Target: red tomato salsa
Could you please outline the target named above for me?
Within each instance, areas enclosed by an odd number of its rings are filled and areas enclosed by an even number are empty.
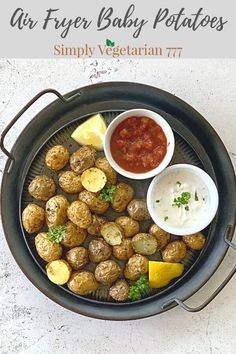
[[[133,116],[126,119],[117,126],[114,131],[111,138],[110,147],[113,158],[119,166],[128,171],[139,173],[147,172],[157,167],[165,157],[167,149],[167,139],[161,127],[153,120],[147,117],[137,117]]]

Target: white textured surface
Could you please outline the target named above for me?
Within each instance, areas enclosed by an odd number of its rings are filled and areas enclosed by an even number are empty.
[[[194,314],[187,313],[178,308],[152,318],[133,322],[114,322],[94,320],[77,315],[62,308],[45,297],[29,282],[16,265],[11,255],[1,230],[0,247],[1,251],[0,270],[0,354],[22,353],[31,354],[52,354],[56,353],[75,354],[135,353],[140,354],[164,353],[169,354],[195,353],[204,354],[217,353],[232,354],[236,352],[236,296],[235,278],[231,281],[221,294],[202,312]],[[31,97],[41,90],[50,87],[58,89],[62,94],[84,85],[111,80],[124,80],[141,82],[156,86],[175,94],[195,107],[215,128],[224,142],[236,167],[236,60],[183,60],[179,61],[163,60],[23,60],[12,60],[0,59],[0,132]],[[220,283],[231,269],[235,260],[235,254],[231,251],[207,285],[188,302],[192,305],[200,304]],[[9,146],[14,142],[20,131],[37,111],[52,99],[49,96],[31,109],[18,125],[13,128],[8,138]],[[0,159],[1,174],[6,160],[1,154]]]

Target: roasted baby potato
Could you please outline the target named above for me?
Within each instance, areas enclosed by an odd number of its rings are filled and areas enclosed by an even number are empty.
[[[118,184],[116,190],[113,195],[112,208],[117,212],[123,212],[126,208],[128,204],[132,199],[134,194],[134,192],[133,188],[129,185],[123,182]]]
[[[107,260],[98,264],[95,270],[95,277],[97,281],[103,284],[110,284],[114,282],[119,277],[121,273],[121,269],[120,267],[115,261],[111,260]]]
[[[93,273],[89,271],[78,271],[73,273],[72,273],[71,277],[67,284],[68,288],[73,292],[79,295],[86,295],[96,291],[99,285],[96,280]]]
[[[127,209],[127,210],[131,218],[138,221],[148,220],[150,219],[150,215],[147,208],[146,200],[144,199],[134,199],[128,204]]]
[[[139,223],[131,218],[132,217],[125,216],[121,216],[117,218],[116,218],[115,222],[119,225],[123,232],[124,237],[129,238],[127,237],[131,237],[135,235],[139,232],[140,228]]]
[[[170,234],[167,232],[161,229],[158,225],[154,224],[150,226],[149,230],[149,234],[153,235],[156,238],[157,242],[157,249],[160,250],[164,248],[169,242],[171,238]]]
[[[124,277],[130,280],[135,280],[139,279],[141,275],[147,273],[148,271],[148,259],[144,256],[139,254],[135,254],[129,259],[124,271]]]
[[[72,204],[68,207],[67,212],[68,218],[75,224],[81,228],[87,229],[89,226],[92,222],[92,216],[89,207],[83,202],[79,200],[71,203]]]
[[[109,203],[103,200],[99,199],[99,197],[97,197],[95,193],[90,192],[86,190],[83,190],[79,195],[79,200],[80,200],[88,205],[89,209],[93,212],[97,214],[102,214],[106,212],[109,207]]]
[[[200,232],[195,234],[183,236],[183,240],[190,249],[195,250],[201,250],[204,246],[206,240],[204,235]]]
[[[65,260],[61,259],[60,260],[56,260],[49,262],[46,266],[46,270],[49,280],[55,284],[59,285],[63,285],[68,282],[69,279],[72,271],[71,267]]]
[[[84,171],[81,176],[81,181],[84,188],[88,191],[97,193],[99,191],[103,189],[106,183],[107,179],[105,173],[101,170],[95,167],[93,167]]]
[[[90,241],[88,249],[89,251],[89,258],[91,262],[98,263],[106,260],[109,259],[112,253],[112,249],[104,239],[100,238]]]
[[[112,246],[119,245],[121,244],[123,237],[122,232],[119,226],[114,222],[108,222],[101,226],[101,234],[102,236],[108,244]]]
[[[35,244],[38,255],[46,262],[50,262],[54,260],[60,259],[62,254],[62,246],[58,243],[49,240],[48,238],[48,234],[45,232],[41,233],[39,233],[35,238]]]
[[[75,174],[75,172],[71,171],[67,171],[60,173],[58,183],[62,190],[67,193],[72,194],[81,192],[83,189],[80,176]]]
[[[70,164],[71,168],[76,174],[80,174],[89,168],[90,168],[94,165],[95,161],[96,151],[93,147],[89,146],[82,146],[82,147],[72,154],[70,158]]]
[[[48,226],[49,227],[53,227],[57,226],[62,225],[67,221],[67,208],[69,207],[69,203],[65,196],[60,195],[56,195],[48,200],[46,204],[46,222]]]
[[[84,241],[87,235],[87,234],[86,230],[81,228],[70,221],[69,220],[66,224],[66,229],[63,238],[61,242],[62,245],[69,248],[80,246]]]
[[[73,269],[77,270],[82,269],[83,269],[88,262],[89,262],[88,251],[86,248],[82,247],[77,247],[70,249],[65,256],[67,261]]]
[[[139,254],[146,255],[150,255],[154,254],[157,250],[157,241],[155,237],[154,236],[147,233],[139,233],[133,237],[132,240],[132,246],[135,252]]]
[[[101,229],[102,225],[103,225],[108,221],[103,217],[95,215],[92,215],[92,222],[87,229],[87,231],[90,235],[95,236],[101,236]]]
[[[186,244],[182,241],[174,241],[170,243],[166,246],[166,248],[162,251],[162,255],[163,261],[173,263],[178,263],[182,261],[185,257],[187,252]]]
[[[49,169],[57,171],[61,169],[68,163],[70,155],[69,156],[69,151],[62,145],[57,145],[49,149],[46,155],[45,160],[46,165]]]
[[[99,157],[95,162],[95,166],[104,172],[107,178],[107,183],[106,183],[108,186],[115,185],[117,180],[117,173],[111,166],[108,161],[105,157]]]
[[[45,212],[43,208],[35,204],[31,203],[27,205],[27,207],[23,210],[22,215],[22,222],[25,230],[29,233],[35,233],[39,231],[42,227],[45,221]]]
[[[56,185],[53,180],[53,179],[45,175],[39,175],[34,178],[31,182],[28,188],[29,194],[38,200],[46,201],[52,197],[55,194],[56,190]]]
[[[124,239],[120,245],[113,246],[113,253],[114,257],[115,257],[120,260],[128,260],[134,253],[132,246],[132,241],[129,239]]]
[[[125,301],[128,299],[129,291],[129,286],[127,282],[123,279],[120,279],[116,281],[114,285],[110,288],[109,293],[109,294],[114,300],[119,301]]]

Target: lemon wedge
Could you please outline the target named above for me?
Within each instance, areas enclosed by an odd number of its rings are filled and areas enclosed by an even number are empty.
[[[181,276],[184,270],[184,265],[180,263],[173,263],[163,262],[149,261],[149,286],[152,288],[160,288],[165,286],[169,284],[171,280],[180,276]]]
[[[96,114],[77,127],[71,136],[73,139],[81,145],[91,145],[97,150],[102,150],[103,148],[103,142],[105,133],[107,128],[104,120],[101,114]]]

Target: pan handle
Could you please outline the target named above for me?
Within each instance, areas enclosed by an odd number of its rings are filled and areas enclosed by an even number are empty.
[[[198,312],[205,308],[223,289],[231,279],[234,275],[236,272],[236,264],[231,271],[222,283],[212,294],[207,300],[200,305],[196,307],[190,307],[187,305],[181,300],[177,298],[175,298],[171,299],[162,305],[162,309],[166,309],[169,306],[174,304],[172,303],[175,303],[185,310],[189,312]],[[236,250],[236,245],[229,241],[229,237],[233,235],[233,231],[234,229],[232,225],[228,225],[228,226],[225,233],[224,240],[233,250]]]
[[[3,152],[10,160],[10,165],[7,172],[9,173],[13,166],[15,161],[15,158],[12,153],[7,150],[4,145],[4,141],[5,137],[8,132],[20,117],[42,96],[49,93],[55,94],[59,99],[65,103],[67,103],[71,101],[74,97],[80,95],[80,92],[75,95],[71,96],[70,98],[66,98],[57,91],[54,89],[47,89],[40,92],[23,107],[19,113],[15,116],[2,133],[0,137],[0,148]]]

